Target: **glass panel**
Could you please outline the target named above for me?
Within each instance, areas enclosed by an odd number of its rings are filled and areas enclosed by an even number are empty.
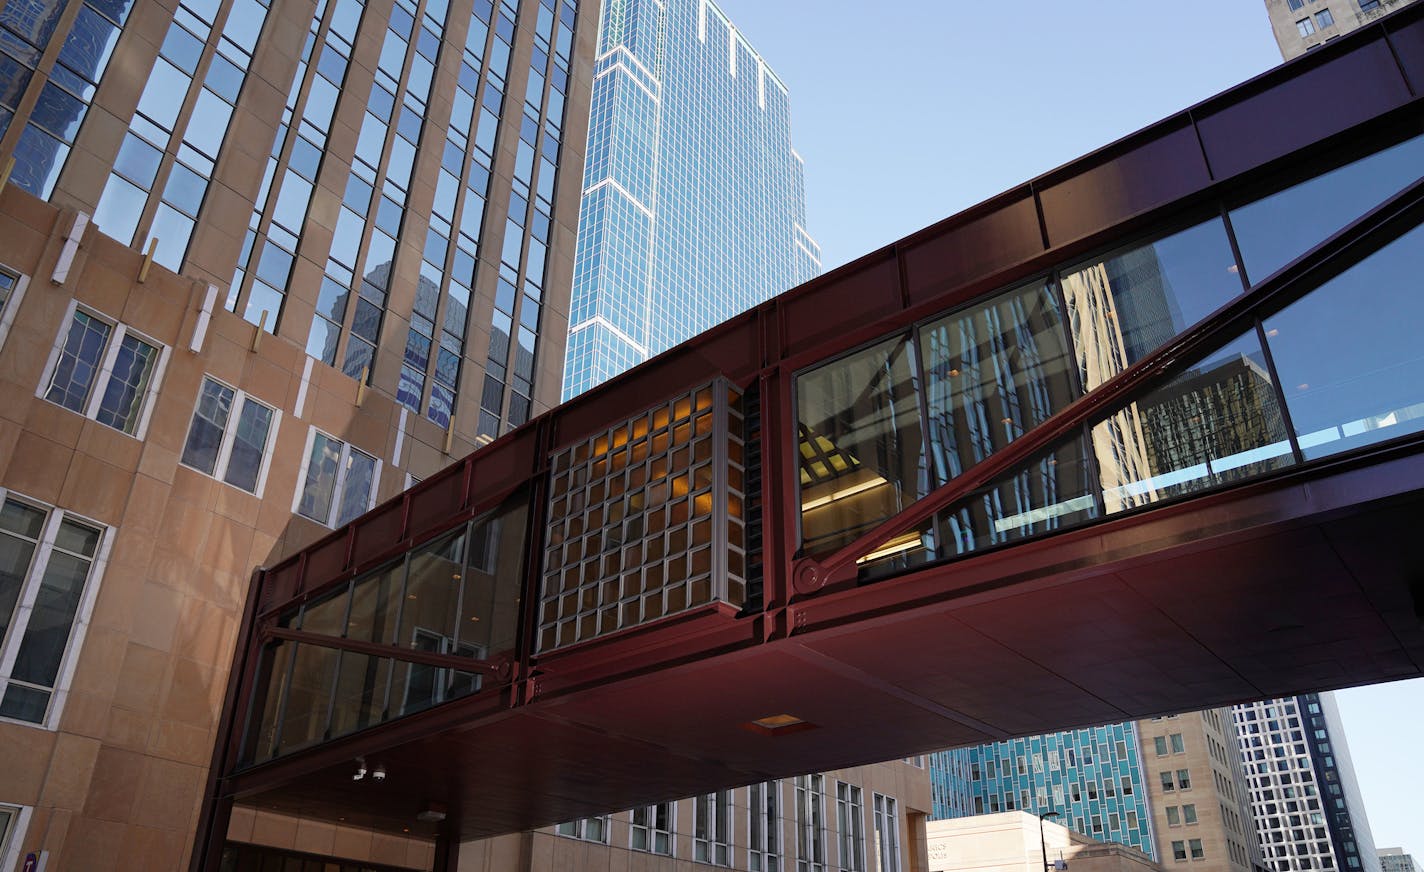
[[[338,657],[337,650],[311,645],[296,645],[291,681],[286,696],[285,712],[277,752],[284,753],[321,741],[324,737],[331,706],[330,700]]]
[[[335,704],[332,715],[331,733],[333,737],[349,733],[382,721],[385,717],[386,697],[393,662],[387,658],[378,658],[344,650],[340,655],[339,671],[337,679]]]
[[[251,733],[246,738],[244,760],[250,762],[260,762],[271,758],[276,753],[277,725],[281,704],[285,696],[291,653],[296,644],[287,642],[279,642],[264,649],[257,679],[258,686],[265,688],[261,711],[254,709],[252,713]]]
[[[306,605],[302,613],[299,628],[303,631],[331,636],[340,636],[347,619],[347,611],[349,603],[348,588],[344,586],[326,595],[317,601]]]
[[[1063,275],[1062,284],[1084,389],[1094,389],[1242,292],[1242,286],[1222,221],[1214,219],[1150,244],[1117,253]]]
[[[35,723],[42,723],[46,714],[51,693],[47,691],[23,686],[18,684],[10,684],[6,689],[3,699],[0,703],[0,717]]]
[[[0,510],[0,645],[3,643],[31,563],[45,517],[44,512],[12,500],[6,500]]]
[[[45,398],[81,414],[86,411],[88,394],[93,382],[112,327],[77,310],[74,315]]]
[[[1045,283],[1038,283],[922,328],[921,347],[926,384],[930,457],[937,483],[946,482],[1036,426],[1076,398],[1061,317],[1055,295]]]
[[[327,523],[330,513],[343,444],[320,433],[315,432],[302,493],[298,505],[298,513],[320,523]]]
[[[905,338],[895,338],[800,375],[797,381],[803,542],[809,550],[825,551],[853,540],[857,535],[916,500],[923,489],[920,421],[912,372],[913,345]]]
[[[1092,442],[1100,473],[1105,509],[1109,514],[1290,465],[1294,463],[1276,393],[1254,330],[1240,337],[1149,394],[1092,426]]]
[[[248,398],[243,405],[232,444],[228,466],[224,479],[227,483],[251,492],[255,492],[273,415],[273,410]]]
[[[374,479],[376,463],[375,459],[359,451],[351,449],[348,456],[346,475],[341,496],[340,507],[336,523],[341,525],[362,514],[370,507],[375,483]]]
[[[1424,175],[1424,136],[1417,137],[1231,211],[1231,222],[1248,276],[1253,283],[1261,280]]]
[[[353,589],[351,606],[345,635],[350,638],[390,645],[396,644],[399,611],[404,601],[401,595],[404,564],[402,560],[356,581]]]
[[[191,423],[181,460],[184,464],[210,475],[214,472],[217,458],[235,394],[234,390],[210,379],[205,379]]]
[[[157,348],[129,334],[123,336],[96,418],[98,422],[132,435],[137,428],[145,394],[159,355]]]
[[[1422,430],[1424,425],[1424,348],[1417,333],[1424,320],[1424,297],[1418,292],[1424,248],[1424,227],[1417,227],[1263,323],[1302,452],[1308,460]]]
[[[52,687],[58,672],[89,571],[91,561],[55,550],[51,552],[42,582],[10,675],[14,679],[45,687]]]
[[[397,644],[418,648],[418,640],[422,634],[435,637],[441,642],[436,648],[447,654],[453,645],[456,617],[459,613],[459,601],[464,576],[465,536],[462,532],[425,546],[411,553]]]
[[[511,498],[496,512],[475,520],[471,528],[461,607],[456,633],[459,650],[476,649],[476,657],[489,657],[514,650],[520,615],[519,609],[524,577],[523,557],[525,545],[524,497]]]
[[[147,200],[148,192],[128,182],[116,175],[111,175],[107,183],[95,212],[95,223],[106,233],[124,243],[132,240]]]
[[[1059,530],[1096,517],[1097,510],[1093,492],[1093,482],[1083,438],[1079,434],[1037,457],[1021,468],[996,480],[937,517],[936,522],[944,556],[970,553],[980,549]]]

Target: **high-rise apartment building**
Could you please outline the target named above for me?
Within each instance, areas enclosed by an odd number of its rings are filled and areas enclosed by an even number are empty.
[[[304,546],[558,400],[598,5],[562,0],[11,0],[0,6],[0,171],[10,167],[0,198],[0,868],[13,869],[31,852],[53,869],[182,869],[187,863],[251,571]],[[388,865],[428,867],[432,845],[346,826],[339,829],[272,816],[231,838]],[[388,643],[459,654],[480,643],[468,626],[459,640],[406,626]],[[379,696],[379,706],[408,712],[447,691],[422,685]]]
[[[1164,867],[1219,872],[1254,872],[1263,868],[1230,709],[1218,708],[1138,721],[1153,826]]]
[[[1277,872],[1300,870],[1331,870],[1380,872],[1380,864],[1354,774],[1338,709],[1331,692],[1240,704],[1233,709],[1239,748],[1250,793],[1253,817],[1267,867]]]
[[[599,38],[564,384],[567,399],[747,308],[813,277],[819,270],[819,248],[807,233],[801,159],[791,147],[788,89],[712,0],[607,0]]]
[[[1377,852],[1383,872],[1421,872],[1421,867],[1411,854],[1405,852],[1403,848],[1393,847],[1391,848],[1380,848]]]
[[[1409,0],[1265,0],[1273,32],[1284,59],[1289,60],[1413,1]]]
[[[985,745],[938,752],[931,756],[931,777],[935,819],[1022,810],[1034,814],[1056,811],[1058,822],[1092,839],[1129,845],[1158,860],[1158,847],[1154,842],[1143,757],[1137,723],[1128,722],[1003,741]]]

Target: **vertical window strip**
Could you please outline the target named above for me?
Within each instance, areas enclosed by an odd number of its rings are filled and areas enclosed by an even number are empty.
[[[33,81],[38,63],[55,34],[66,4],[63,0],[44,0],[29,3],[13,0],[0,13],[7,51],[0,54],[0,137],[5,133],[28,86],[43,87],[14,151],[15,165],[10,182],[45,200],[50,197],[106,68],[130,10],[130,0],[116,3],[82,3],[47,78]]]
[[[361,0],[342,0],[330,5],[321,0],[315,11],[267,164],[232,283],[227,305],[232,312],[241,308],[242,318],[275,333],[280,323],[295,256],[325,151],[336,99],[348,69],[355,23],[359,21],[364,8]],[[343,34],[342,22],[351,22],[352,30]],[[314,323],[313,334],[321,332]]]
[[[56,720],[64,694],[75,644],[83,634],[108,545],[104,528],[57,509],[23,499],[0,489],[0,553],[6,553],[6,563],[19,569],[18,573],[0,575],[0,718],[48,726]]]

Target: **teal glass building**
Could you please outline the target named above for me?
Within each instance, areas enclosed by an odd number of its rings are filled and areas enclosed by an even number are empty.
[[[1056,822],[1099,841],[1121,843],[1138,849],[1158,860],[1147,796],[1136,723],[1125,722],[936,752],[930,758],[934,820],[1020,810],[1035,815],[1057,812]]]
[[[566,400],[735,314],[817,275],[820,249],[806,231],[802,161],[791,146],[789,102],[786,86],[711,0],[606,0],[600,28],[572,296],[563,392]]]

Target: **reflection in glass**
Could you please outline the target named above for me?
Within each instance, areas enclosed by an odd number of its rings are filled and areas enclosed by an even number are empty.
[[[1076,435],[1032,460],[1023,467],[996,480],[938,516],[936,520],[945,556],[968,553],[1007,542],[1056,531],[1096,517],[1097,510],[1087,452],[1082,435]]]
[[[1092,443],[1099,468],[1106,512],[1112,513],[1284,467],[1294,462],[1277,396],[1254,331],[1241,336],[1160,387],[1093,426]]]
[[[946,482],[1047,419],[1075,398],[1065,337],[1056,298],[1046,283],[1040,282],[922,328],[921,337],[929,419],[927,423],[931,460],[937,484]]]
[[[432,637],[441,642],[431,650],[449,653],[445,649],[452,645],[464,573],[465,537],[463,531],[413,551],[409,559],[405,601],[401,617],[398,645],[423,650],[422,639]]]
[[[380,658],[343,650],[339,655],[339,663],[330,734],[335,737],[359,730],[383,720],[387,701],[386,696],[392,662],[389,658]]]
[[[825,551],[844,544],[919,498],[925,488],[919,412],[913,373],[913,345],[907,338],[898,337],[799,375],[797,393],[803,543],[809,551]]]
[[[1424,296],[1420,292],[1420,277],[1424,262],[1424,227],[1417,227],[1264,322],[1267,338],[1304,457],[1310,459],[1424,430],[1424,344],[1419,335],[1424,320]]]
[[[1229,214],[1248,277],[1255,284],[1424,175],[1424,136],[1419,136],[1234,210]]]
[[[290,681],[286,691],[286,698],[277,749],[277,753],[286,753],[324,740],[331,706],[331,694],[338,658],[337,650],[319,645],[295,645]]]
[[[1062,284],[1084,390],[1092,390],[1243,292],[1223,223],[1214,219],[1149,244],[1117,253],[1064,274]]]

